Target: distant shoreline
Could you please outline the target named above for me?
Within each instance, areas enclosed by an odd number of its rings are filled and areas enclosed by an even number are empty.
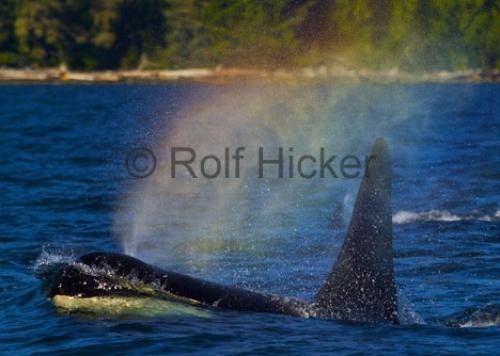
[[[322,66],[318,67],[307,67],[296,69],[279,69],[275,70],[232,68],[223,68],[207,69],[199,68],[172,70],[122,70],[100,71],[73,71],[54,68],[40,69],[20,69],[0,68],[0,82],[32,82],[95,83],[160,82],[190,81],[217,84],[229,84],[237,81],[254,80],[302,82],[306,81],[324,81],[344,83],[480,83],[500,83],[500,70],[478,70],[474,69],[457,71],[437,71],[417,74],[399,71],[395,69],[387,71],[365,70],[356,70]]]

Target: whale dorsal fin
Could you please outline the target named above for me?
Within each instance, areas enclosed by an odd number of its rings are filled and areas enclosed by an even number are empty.
[[[366,322],[390,321],[398,324],[397,305],[397,300],[393,269],[392,237],[391,188],[391,165],[387,142],[379,138],[374,144],[359,191],[346,237],[336,262],[325,283],[316,296],[316,301],[319,306],[326,309],[328,313],[342,319]]]

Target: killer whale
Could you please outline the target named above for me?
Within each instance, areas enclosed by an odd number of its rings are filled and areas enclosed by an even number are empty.
[[[337,259],[325,282],[312,302],[267,294],[219,284],[170,271],[165,271],[133,257],[116,253],[96,252],[82,256],[74,263],[64,266],[55,278],[50,291],[53,300],[62,296],[77,298],[86,298],[104,296],[153,296],[178,299],[184,302],[214,308],[254,312],[261,312],[343,320],[359,322],[380,322],[399,323],[397,297],[393,271],[391,189],[391,162],[387,143],[381,138],[376,140],[371,152],[371,159],[362,181],[344,243]]]

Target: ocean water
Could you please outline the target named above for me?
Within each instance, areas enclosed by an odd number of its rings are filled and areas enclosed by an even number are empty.
[[[500,343],[500,86],[491,84],[320,85],[284,86],[267,84],[223,87],[183,83],[164,85],[0,85],[0,321],[0,351],[24,354],[52,352],[112,352],[155,353],[162,352],[235,354],[284,353],[448,353],[497,354]],[[313,298],[334,261],[348,223],[359,179],[264,180],[254,184],[255,176],[229,181],[189,181],[179,187],[165,174],[166,148],[172,141],[186,146],[209,142],[203,149],[218,149],[221,144],[245,142],[248,152],[264,142],[295,146],[297,151],[325,146],[340,154],[367,154],[371,143],[380,135],[389,141],[393,159],[393,224],[395,274],[399,297],[402,325],[370,325],[263,314],[223,311],[201,316],[192,313],[100,315],[65,314],[58,311],[46,295],[52,272],[61,263],[74,261],[81,254],[95,250],[125,252],[155,264],[219,282],[309,299]],[[157,158],[157,170],[142,180],[131,175],[125,163],[130,152],[139,147],[149,147]]]

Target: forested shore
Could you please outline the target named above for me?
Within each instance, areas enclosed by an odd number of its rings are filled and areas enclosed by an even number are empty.
[[[148,78],[162,77],[161,71],[195,68],[207,68],[197,74],[209,76],[222,73],[212,68],[238,68],[242,71],[265,71],[297,75],[302,72],[319,72],[318,76],[341,76],[353,72],[347,76],[363,78],[363,71],[375,77],[389,73],[402,79],[418,73],[420,79],[429,73],[460,72],[491,73],[500,68],[500,3],[495,0],[284,0],[162,0],[1,0],[0,5],[0,67],[5,68],[1,77],[18,76],[51,77],[55,67],[59,79],[77,77],[80,72],[100,71],[90,76],[104,78],[103,71],[115,71],[109,77],[127,77],[130,71]],[[10,68],[22,69],[16,75]]]
[[[333,79],[341,81],[498,81],[500,42],[500,3],[494,0],[272,0],[39,0],[2,0],[0,6],[0,80],[136,81],[192,79],[199,80],[224,81],[232,78],[315,79]]]

